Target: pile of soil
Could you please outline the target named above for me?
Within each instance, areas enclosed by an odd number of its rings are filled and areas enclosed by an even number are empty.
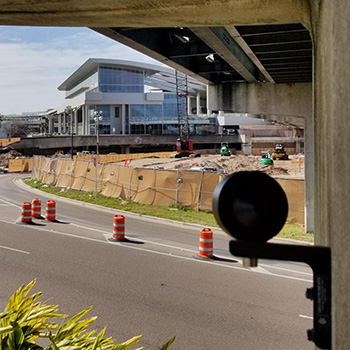
[[[4,153],[0,153],[0,167],[8,168],[9,160],[12,159],[16,159],[16,158],[21,156],[21,153],[18,152],[14,150],[8,150],[8,151]]]
[[[197,166],[208,169],[215,169],[221,172],[232,173],[240,171],[262,171],[271,176],[289,178],[304,178],[304,164],[302,156],[289,156],[290,160],[275,160],[273,166],[259,163],[261,157],[257,156],[233,155],[229,156],[211,155],[202,155],[201,157],[195,158],[187,157],[189,158],[145,158],[131,161],[130,166],[137,167],[164,169],[169,169],[188,170],[194,166]],[[124,163],[120,163],[119,164],[124,165]]]

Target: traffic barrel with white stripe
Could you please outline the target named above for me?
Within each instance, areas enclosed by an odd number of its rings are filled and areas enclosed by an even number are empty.
[[[200,231],[199,246],[199,251],[198,256],[200,257],[207,258],[211,258],[214,256],[213,253],[213,233],[211,229],[209,228],[205,228]]]
[[[56,205],[55,201],[51,200],[48,200],[46,204],[46,213],[45,220],[50,221],[55,221],[56,219]]]
[[[32,222],[32,216],[31,203],[29,202],[24,202],[22,205],[21,218],[21,222],[25,223],[29,223]]]
[[[41,217],[41,200],[37,198],[33,200],[32,201],[31,209],[32,213],[32,217],[36,218]]]
[[[122,215],[116,215],[114,216],[113,229],[113,235],[112,239],[115,240],[121,240],[125,238],[125,217]]]

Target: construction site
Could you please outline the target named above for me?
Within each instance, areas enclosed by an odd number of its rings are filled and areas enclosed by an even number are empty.
[[[222,156],[218,154],[203,154],[199,157],[173,158],[162,158],[150,157],[130,160],[130,166],[141,168],[146,168],[170,170],[186,170],[193,171],[216,172],[223,174],[228,174],[240,171],[262,171],[273,177],[287,178],[304,179],[304,155],[289,155],[289,160],[274,160],[272,165],[264,164],[260,163],[261,156],[247,155],[238,155]],[[123,166],[124,162],[118,162],[116,164]]]

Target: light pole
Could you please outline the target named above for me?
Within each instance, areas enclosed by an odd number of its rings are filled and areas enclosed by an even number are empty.
[[[101,111],[95,111],[94,114],[95,125],[96,131],[96,149],[97,159],[99,156],[99,120],[100,122],[103,118],[102,114],[104,113]]]
[[[95,168],[95,195],[97,195],[97,182],[98,178],[97,173],[97,164],[99,160],[99,120],[100,122],[103,118],[102,114],[104,113],[101,111],[95,111],[94,114],[95,125],[96,131],[96,149]]]
[[[75,113],[76,109],[77,108],[72,108],[71,106],[67,106],[64,111],[65,113],[69,118],[70,127],[71,141],[71,158],[73,161],[73,134],[74,136],[73,129],[73,113]],[[66,125],[65,126],[66,128]]]

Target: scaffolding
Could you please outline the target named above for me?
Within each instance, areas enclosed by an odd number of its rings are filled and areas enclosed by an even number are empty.
[[[175,72],[176,83],[177,105],[178,116],[179,138],[182,140],[189,140],[189,121],[187,111],[187,104],[188,86],[187,75],[177,70]]]

